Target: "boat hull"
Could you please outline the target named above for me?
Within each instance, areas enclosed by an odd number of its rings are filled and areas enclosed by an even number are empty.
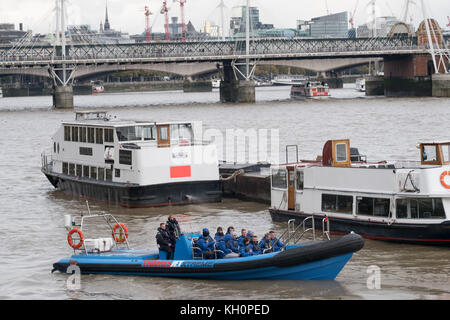
[[[392,242],[414,244],[422,245],[443,246],[450,247],[450,223],[436,224],[413,224],[399,223],[395,222],[391,224],[385,222],[369,221],[362,221],[349,218],[339,218],[329,216],[330,224],[330,232],[334,234],[345,234],[352,231],[368,239],[380,240]],[[304,218],[311,217],[312,214],[290,211],[269,209],[273,221],[282,222],[295,219],[297,223],[301,223]],[[315,227],[320,230],[322,229],[322,221],[326,216],[322,214],[315,214]],[[309,228],[312,224],[309,221],[305,223]]]
[[[140,260],[134,257],[120,259],[111,257],[103,259],[97,255],[81,256],[74,256],[70,259],[64,259],[53,265],[54,269],[64,273],[71,264],[78,266],[82,274],[104,274],[159,277],[186,278],[232,280],[266,279],[281,280],[285,279],[308,280],[334,280],[351,258],[353,253],[361,249],[364,244],[363,238],[355,234],[349,234],[341,239],[291,248],[285,251],[246,258],[238,258],[214,260],[195,260],[179,261],[157,260],[157,256],[144,257]]]
[[[116,183],[79,178],[53,173],[42,171],[54,187],[70,195],[101,201],[125,207],[135,208],[138,207],[148,207],[191,204],[195,203],[220,202],[222,198],[222,187],[220,181],[206,181],[184,182],[161,184],[156,185],[140,186]]]

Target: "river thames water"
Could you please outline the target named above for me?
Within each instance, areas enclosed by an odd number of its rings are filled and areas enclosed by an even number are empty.
[[[396,244],[367,240],[364,249],[357,253],[334,281],[248,281],[230,282],[94,275],[82,275],[80,291],[69,291],[66,284],[67,275],[51,272],[53,262],[72,254],[66,240],[67,233],[64,227],[64,215],[86,212],[86,201],[65,195],[54,189],[40,171],[40,154],[43,149],[50,147],[50,139],[62,121],[73,119],[73,111],[50,111],[51,97],[0,98],[0,214],[2,219],[0,237],[0,299],[211,299],[334,299],[450,299],[450,249]],[[370,159],[418,159],[416,144],[421,141],[450,140],[450,99],[426,98],[367,98],[348,85],[345,89],[331,90],[334,98],[324,101],[290,101],[288,87],[257,88],[257,102],[253,104],[228,105],[220,104],[218,90],[210,93],[155,92],[75,96],[76,108],[107,109],[111,114],[127,118],[152,119],[158,121],[202,121],[205,128],[225,129],[279,129],[281,157],[285,145],[299,145],[301,157],[305,159],[315,158],[321,152],[324,142],[329,139],[348,138]],[[127,225],[130,231],[130,242],[133,248],[156,248],[155,231],[160,222],[164,222],[169,214],[183,215],[186,225],[204,226],[214,230],[217,226],[253,229],[259,236],[271,229],[281,233],[286,227],[284,223],[272,223],[267,205],[230,199],[225,199],[222,203],[151,209],[126,209],[90,201],[91,212],[104,211],[112,213]],[[368,289],[367,282],[371,265],[379,267],[381,274],[381,289]]]

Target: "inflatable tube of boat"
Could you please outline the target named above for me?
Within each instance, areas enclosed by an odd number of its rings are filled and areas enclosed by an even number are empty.
[[[141,260],[137,263],[136,259],[122,260],[120,262],[116,260],[103,261],[87,256],[80,259],[74,259],[79,261],[69,261],[72,263],[76,263],[84,274],[94,273],[123,274],[168,276],[175,275],[186,276],[200,274],[221,274],[225,275],[231,272],[237,272],[249,270],[256,270],[266,268],[288,268],[336,257],[356,252],[363,248],[364,244],[363,238],[356,234],[349,234],[338,239],[329,241],[307,244],[303,246],[289,249],[281,252],[245,258],[210,260],[188,260],[184,261],[148,260]],[[67,259],[53,265],[54,269],[65,273],[70,264]]]

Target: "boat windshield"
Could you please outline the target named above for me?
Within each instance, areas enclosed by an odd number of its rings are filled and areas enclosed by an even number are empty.
[[[156,126],[153,126],[132,126],[122,127],[116,128],[117,135],[120,142],[135,141],[140,141],[144,140],[145,141],[156,140]]]

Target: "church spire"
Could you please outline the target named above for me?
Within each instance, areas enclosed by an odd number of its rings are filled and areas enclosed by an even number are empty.
[[[110,26],[108,14],[108,10],[107,1],[106,3],[106,13],[105,17],[104,30],[106,31],[110,30]]]

